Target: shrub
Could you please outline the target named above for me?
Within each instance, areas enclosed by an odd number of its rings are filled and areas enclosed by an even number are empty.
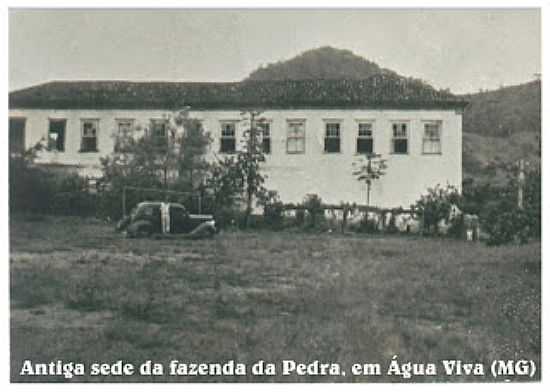
[[[276,229],[280,229],[283,225],[283,219],[284,205],[280,200],[277,191],[267,191],[260,197],[259,201],[259,205],[263,206],[263,211],[264,223],[269,227]]]
[[[494,192],[491,199],[487,201],[480,215],[482,226],[488,236],[487,244],[492,245],[499,245],[513,242],[522,244],[527,242],[530,238],[540,238],[541,228],[540,214],[541,210],[541,182],[540,167],[525,171],[524,196],[523,208],[518,208],[518,186],[517,173],[510,169],[508,183]]]
[[[308,227],[315,228],[317,224],[319,215],[324,212],[322,199],[318,195],[314,194],[308,194],[305,198],[303,204],[304,207],[308,212],[310,220]]]
[[[362,219],[357,231],[362,233],[373,234],[379,232],[378,227],[378,222],[374,219],[370,218],[367,213],[364,218],[365,219]]]
[[[424,225],[423,230],[427,233],[432,233],[437,232],[437,226],[440,221],[448,219],[451,211],[452,205],[461,205],[461,196],[456,187],[448,185],[444,188],[438,184],[436,187],[428,189],[427,194],[421,196],[421,197],[413,207],[422,217]]]
[[[488,235],[487,245],[500,245],[513,242],[522,244],[526,243],[531,235],[531,224],[528,213],[524,210],[520,209],[515,205],[506,201],[499,201],[491,203],[488,207],[486,211],[482,216],[483,226]]]
[[[529,223],[529,235],[534,238],[540,238],[541,234],[541,173],[540,168],[537,168],[527,173],[524,190],[525,194],[524,199],[525,212]]]
[[[22,156],[10,156],[9,169],[9,180],[10,212],[26,212],[44,214],[73,215],[84,216],[96,215],[98,196],[89,192],[87,180],[77,174],[51,170],[46,168],[34,165],[33,160],[37,151],[31,149]]]
[[[484,183],[478,184],[473,180],[469,180],[463,182],[462,197],[460,208],[464,213],[480,215],[488,203],[495,200],[496,197],[503,192],[503,186],[494,184]]]
[[[32,156],[33,152],[29,149],[28,155],[20,156],[10,156],[9,165],[9,207],[11,212],[49,213],[52,199],[55,193],[54,182],[52,179],[52,173],[42,168],[34,166],[32,162]]]
[[[235,227],[242,224],[242,215],[237,209],[230,206],[225,206],[217,209],[214,215],[216,221],[216,225],[220,228],[226,229],[231,227]]]
[[[86,179],[79,177],[76,173],[68,176],[59,176],[55,185],[56,192],[52,199],[52,203],[50,209],[52,213],[59,215],[90,216],[96,215],[98,210],[98,195],[89,192]]]

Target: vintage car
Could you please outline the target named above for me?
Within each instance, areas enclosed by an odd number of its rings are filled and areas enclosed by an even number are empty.
[[[130,215],[123,218],[117,225],[116,230],[125,232],[130,237],[148,237],[154,235],[159,235],[178,234],[192,238],[211,237],[218,231],[216,227],[215,221],[212,215],[189,214],[186,208],[182,204],[168,202],[147,201],[139,203],[131,212]]]

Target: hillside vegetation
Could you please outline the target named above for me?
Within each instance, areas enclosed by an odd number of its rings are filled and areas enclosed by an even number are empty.
[[[464,132],[488,136],[507,137],[524,132],[535,133],[539,134],[541,129],[541,81],[533,81],[521,85],[505,87],[495,90],[463,95],[470,103],[465,112],[463,122]]]
[[[317,49],[309,50],[291,59],[270,64],[264,67],[261,67],[251,73],[246,80],[293,80],[316,79],[365,79],[374,75],[378,75],[382,74],[386,75],[399,76],[393,71],[379,67],[377,64],[357,55],[350,51],[325,46]]]
[[[541,81],[533,81],[523,84],[464,96],[470,103],[465,109],[463,121],[463,162],[464,178],[472,178],[481,181],[501,182],[504,178],[504,172],[501,167],[515,163],[520,159],[528,160],[532,166],[540,163],[541,145]]]

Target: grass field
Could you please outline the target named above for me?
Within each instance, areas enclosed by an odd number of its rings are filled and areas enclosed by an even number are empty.
[[[448,358],[489,363],[494,359],[534,359],[540,365],[540,243],[495,248],[452,240],[412,237],[327,234],[316,235],[294,232],[223,232],[216,239],[189,241],[170,239],[131,240],[114,233],[112,226],[98,221],[73,218],[34,218],[14,217],[10,223],[11,349],[11,381],[68,381],[61,377],[19,377],[23,359],[44,362],[59,360],[87,363],[123,360],[136,364],[149,359],[167,364],[172,358],[184,362],[219,362],[231,359],[250,364],[260,359],[271,362],[283,360],[338,362],[347,370],[353,363],[380,362],[384,373],[394,353],[403,362],[435,362]],[[206,377],[90,377],[75,377],[70,381],[307,381],[366,382],[389,381],[490,381],[494,378],[436,376],[405,378],[383,376],[354,376],[347,372],[346,376]]]

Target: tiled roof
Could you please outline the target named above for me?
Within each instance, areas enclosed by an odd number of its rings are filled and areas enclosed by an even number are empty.
[[[374,107],[397,108],[461,108],[467,105],[465,101],[445,90],[437,90],[419,80],[379,75],[363,80],[294,80],[272,81],[250,81],[226,83],[178,82],[85,81],[54,81],[9,93],[9,108],[102,109],[177,109],[187,105],[196,110],[205,109],[285,108],[331,108],[350,107],[363,108]]]

